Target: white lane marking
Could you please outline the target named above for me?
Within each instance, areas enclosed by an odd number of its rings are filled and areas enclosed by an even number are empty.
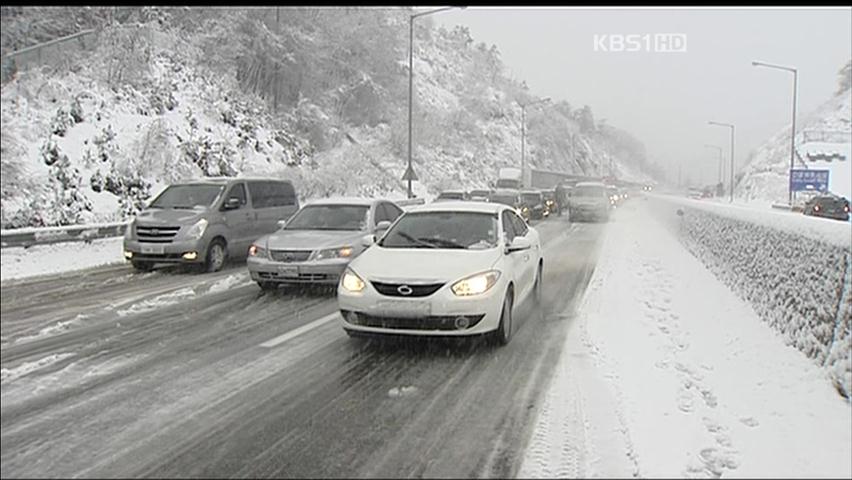
[[[271,348],[319,327],[333,320],[340,318],[340,312],[334,312],[300,327],[260,344],[260,346],[267,348]]]

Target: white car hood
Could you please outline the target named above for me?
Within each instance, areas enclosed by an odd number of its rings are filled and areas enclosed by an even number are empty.
[[[391,283],[433,283],[454,281],[469,275],[491,269],[503,254],[500,248],[484,250],[470,250],[415,248],[384,248],[374,245],[350,263],[350,267],[363,279]]]

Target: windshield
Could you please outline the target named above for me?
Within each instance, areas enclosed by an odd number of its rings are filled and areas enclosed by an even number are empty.
[[[571,195],[574,197],[601,197],[604,193],[603,187],[595,186],[578,186],[571,190]]]
[[[520,185],[520,181],[515,179],[499,179],[495,185],[499,188],[518,188]]]
[[[456,249],[484,249],[497,247],[497,218],[495,214],[474,212],[424,212],[422,213],[409,213],[402,216],[396,224],[381,241],[380,245],[386,248],[433,248]]]
[[[503,204],[514,207],[518,202],[518,197],[514,195],[495,195],[490,196],[490,201],[493,203],[498,203]]]
[[[344,230],[361,231],[366,230],[369,207],[360,205],[318,205],[306,206],[295,215],[285,226],[285,230]]]
[[[458,200],[462,200],[465,196],[461,193],[455,192],[442,192],[438,197],[438,199]]]
[[[483,197],[487,197],[489,193],[487,190],[475,190],[471,191],[470,196]]]
[[[173,185],[166,188],[149,206],[151,208],[161,208],[192,209],[198,207],[211,207],[214,203],[222,191],[224,187],[220,185],[208,185],[197,184],[193,185]]]

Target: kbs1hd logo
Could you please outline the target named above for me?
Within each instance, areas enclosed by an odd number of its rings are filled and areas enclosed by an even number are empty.
[[[656,33],[652,34],[594,34],[594,51],[599,52],[635,52],[658,53],[685,53],[687,50],[687,41],[686,34],[664,33]]]

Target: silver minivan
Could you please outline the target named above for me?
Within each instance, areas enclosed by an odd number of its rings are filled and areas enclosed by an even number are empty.
[[[244,257],[254,239],[278,229],[278,222],[287,219],[300,208],[292,181],[275,179],[227,177],[223,178],[208,178],[170,185],[130,222],[124,237],[124,256],[137,270],[148,271],[157,263],[182,263],[195,264],[210,272],[220,270],[230,256]]]

